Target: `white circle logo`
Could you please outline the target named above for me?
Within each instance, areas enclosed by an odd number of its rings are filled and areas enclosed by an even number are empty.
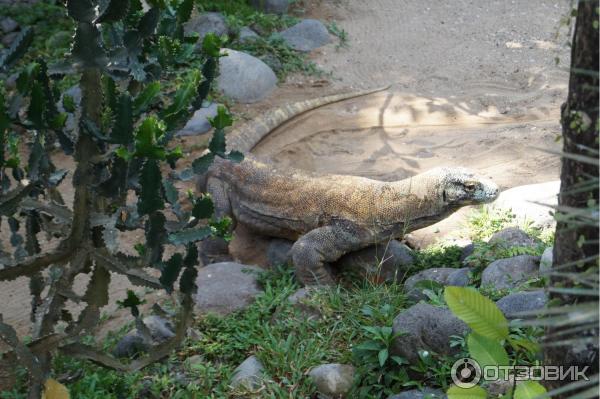
[[[480,381],[481,377],[481,370],[480,366],[477,361],[469,358],[462,358],[455,362],[452,367],[451,372],[451,376],[453,381],[455,385],[461,388],[470,388],[476,385]]]

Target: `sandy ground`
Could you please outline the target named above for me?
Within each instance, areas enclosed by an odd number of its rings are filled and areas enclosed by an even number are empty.
[[[568,29],[559,22],[570,10],[570,1],[514,0],[455,0],[451,2],[428,0],[311,0],[301,3],[308,17],[334,21],[349,34],[348,48],[336,48],[336,39],[310,56],[327,74],[323,77],[292,76],[260,104],[237,105],[233,108],[242,122],[270,108],[289,102],[357,89],[392,85],[387,91],[333,105],[302,115],[279,128],[254,149],[255,154],[272,159],[275,163],[318,171],[360,175],[385,180],[403,178],[440,165],[459,165],[472,168],[494,179],[503,188],[558,179],[559,163],[558,157],[539,149],[558,149],[555,139],[560,134],[559,108],[567,93]],[[0,307],[4,320],[15,326],[22,335],[29,332],[29,307],[28,282],[25,278],[9,283],[0,283]],[[114,277],[111,283],[111,304],[107,310],[117,317],[113,301],[123,298],[130,283]],[[197,147],[207,138],[184,138],[181,143],[190,151],[186,164],[198,155]],[[261,247],[254,241],[238,239],[234,251],[241,258],[253,258],[244,249]],[[122,319],[113,317],[112,326],[118,326]]]

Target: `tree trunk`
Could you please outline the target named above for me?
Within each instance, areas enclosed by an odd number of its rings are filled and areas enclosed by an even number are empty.
[[[564,218],[570,213],[564,209],[585,209],[591,206],[597,209],[599,196],[597,183],[590,186],[590,178],[598,178],[598,93],[599,46],[598,23],[598,0],[579,0],[575,29],[572,46],[568,101],[562,105],[563,152],[560,191],[558,201],[557,224],[553,254],[553,268],[565,272],[581,272],[597,266],[599,229],[597,221],[585,224],[576,224]],[[598,354],[597,347],[569,348],[547,348],[545,355],[546,364],[572,366],[570,365],[590,366],[587,375],[592,375],[598,372]],[[555,294],[551,297],[563,303],[574,303],[592,299],[598,301],[597,297],[568,296]],[[552,286],[570,286],[570,281],[553,278]],[[572,155],[588,157],[596,162],[590,163],[575,159]],[[561,381],[557,385],[563,385],[572,381]]]

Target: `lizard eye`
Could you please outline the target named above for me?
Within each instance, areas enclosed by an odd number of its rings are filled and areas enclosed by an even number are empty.
[[[476,189],[477,185],[476,183],[472,182],[465,182],[464,184],[464,188],[468,191],[474,191]]]

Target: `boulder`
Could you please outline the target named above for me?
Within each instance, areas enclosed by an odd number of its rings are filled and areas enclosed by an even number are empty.
[[[217,79],[217,84],[220,91],[225,95],[241,103],[252,103],[260,101],[269,95],[275,89],[277,82],[277,78],[274,72],[262,61],[257,58],[243,52],[229,49],[222,49],[222,52],[229,54],[219,59],[219,65],[220,73]]]
[[[287,13],[290,4],[290,0],[250,0],[250,5],[260,11],[267,13],[279,14],[283,14]]]
[[[175,336],[174,328],[171,322],[159,316],[155,315],[144,317],[143,322],[150,332],[153,340],[157,342],[162,342],[171,338]]]
[[[501,193],[492,205],[494,208],[511,210],[518,221],[522,222],[528,220],[532,222],[534,226],[545,228],[552,227],[556,224],[551,212],[553,207],[557,206],[557,197],[560,187],[560,180],[550,182],[538,184],[526,185],[512,188]]]
[[[517,227],[508,227],[496,233],[487,241],[491,244],[495,244],[506,248],[515,247],[534,247],[538,244],[525,232]]]
[[[392,240],[385,244],[377,244],[345,255],[333,264],[334,270],[354,273],[369,278],[375,277],[377,281],[394,282],[399,282],[403,279],[414,263],[414,255],[412,250],[404,244],[396,240]]]
[[[176,136],[190,136],[199,135],[208,132],[211,128],[208,118],[214,118],[217,114],[218,103],[212,103],[206,107],[203,107],[195,111],[193,115],[182,129],[177,132]]]
[[[489,286],[498,290],[515,288],[526,281],[539,275],[539,263],[540,257],[528,255],[522,255],[514,257],[496,260],[487,266],[482,272],[481,281],[481,286]]]
[[[112,353],[114,357],[121,358],[125,357],[132,358],[144,352],[147,352],[150,347],[149,343],[146,343],[142,336],[135,332],[130,332],[118,341],[118,342]]]
[[[309,320],[316,320],[321,318],[321,313],[318,308],[314,306],[307,303],[307,299],[309,299],[312,293],[310,288],[305,287],[299,289],[287,298],[288,302],[296,309],[298,310],[304,319]]]
[[[9,17],[5,17],[0,20],[0,30],[4,33],[6,34],[15,31],[19,28],[19,24],[13,19]]]
[[[513,293],[506,296],[497,301],[496,304],[498,307],[504,314],[508,318],[521,318],[516,313],[536,310],[544,308],[548,302],[548,298],[546,294],[543,290],[538,290],[534,291]]]
[[[244,360],[234,371],[230,384],[234,389],[239,387],[250,390],[257,390],[261,385],[264,369],[263,365],[257,357],[253,355]]]
[[[402,334],[395,338],[391,349],[393,354],[405,357],[412,365],[419,360],[418,350],[426,350],[445,355],[456,354],[459,348],[450,346],[451,336],[455,335],[462,336],[468,331],[468,326],[454,315],[449,309],[438,307],[424,303],[418,303],[400,313],[393,321],[393,334]]]
[[[308,52],[329,43],[330,39],[329,33],[325,25],[318,20],[312,19],[305,19],[297,24],[281,32],[280,35],[289,47],[295,50],[303,52]]]
[[[415,287],[419,282],[429,280],[434,281],[444,286],[467,286],[470,280],[469,275],[470,268],[463,268],[459,269],[453,268],[431,268],[420,271],[407,279],[404,284],[405,291],[409,299],[416,301],[428,298],[423,292],[423,288]]]
[[[433,389],[428,387],[424,387],[421,389],[413,389],[405,391],[390,396],[386,399],[446,399],[446,394],[442,391],[438,389]]]
[[[2,36],[1,43],[6,47],[10,47],[19,34],[19,32],[11,32]]]
[[[229,243],[224,239],[220,237],[210,237],[200,242],[199,246],[200,259],[203,266],[204,266],[216,263],[229,262],[233,260],[233,259],[229,252]]]
[[[242,27],[240,30],[238,37],[239,42],[243,43],[255,40],[260,37],[259,36],[259,35],[249,27]]]
[[[553,261],[553,247],[549,247],[544,250],[544,251],[541,257],[540,262],[540,271],[542,274],[551,272]]]
[[[325,395],[325,397],[336,398],[345,397],[353,385],[355,371],[354,366],[342,364],[323,364],[310,370],[309,375],[312,379],[319,393]]]
[[[225,17],[221,13],[213,12],[206,12],[193,16],[184,26],[184,33],[188,36],[196,32],[199,36],[199,40],[198,43],[202,43],[203,38],[209,33],[213,33],[219,36],[226,35],[229,31]]]
[[[194,297],[196,308],[200,313],[215,313],[221,315],[225,315],[245,308],[254,302],[255,298],[262,292],[257,280],[257,275],[262,269],[255,266],[250,266],[232,262],[222,262],[209,265],[199,270],[196,282],[197,291]]]

